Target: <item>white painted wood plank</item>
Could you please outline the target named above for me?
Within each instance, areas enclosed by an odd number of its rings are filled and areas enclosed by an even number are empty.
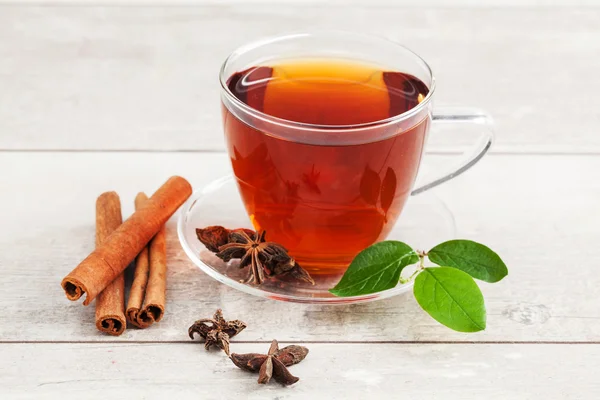
[[[595,0],[576,0],[572,1],[564,0],[422,0],[418,1],[412,0],[369,0],[369,7],[377,6],[426,7],[447,7],[451,8],[472,7],[517,7],[521,8],[530,7],[562,7],[566,6],[577,7],[594,7],[599,5]],[[174,6],[225,5],[241,5],[248,4],[249,0],[17,0],[0,0],[0,5],[7,4],[57,5],[82,6],[99,5],[122,6],[146,6],[151,5]],[[249,2],[263,4],[282,4],[299,6],[312,5],[320,5],[326,2],[322,0],[261,0]],[[356,5],[363,6],[367,3],[363,0],[328,0],[326,4],[339,6]]]
[[[461,400],[478,399],[501,400],[547,399],[566,400],[597,399],[600,394],[600,384],[597,378],[597,367],[600,363],[600,345],[389,345],[309,344],[310,353],[304,361],[290,368],[291,372],[301,379],[296,385],[285,388],[278,384],[258,385],[254,374],[239,370],[223,354],[215,351],[206,352],[201,345],[173,344],[37,344],[0,345],[2,356],[0,364],[0,395],[4,398],[35,399],[58,398],[68,393],[73,398],[98,399],[105,397],[159,399],[169,398],[218,399],[276,399],[337,398],[341,399],[402,398]],[[235,345],[233,352],[266,352],[268,343]]]
[[[600,216],[597,211],[600,188],[597,172],[600,168],[600,158],[578,156],[514,156],[494,155],[473,170],[440,188],[438,192],[455,215],[460,236],[481,241],[498,251],[509,265],[511,275],[503,282],[493,285],[482,284],[488,308],[488,330],[483,333],[470,335],[455,333],[437,324],[421,311],[411,295],[361,305],[345,306],[324,306],[291,304],[255,298],[217,283],[192,265],[178,244],[174,222],[168,225],[168,302],[165,320],[148,330],[128,330],[118,341],[187,341],[187,328],[195,319],[209,315],[218,307],[223,307],[226,316],[244,319],[250,326],[238,340],[268,340],[272,335],[282,340],[407,341],[600,341],[600,305],[597,292],[600,282],[597,265],[600,260]],[[167,153],[0,153],[0,272],[0,341],[106,340],[93,325],[93,309],[67,301],[59,285],[60,281],[94,246],[94,198],[105,190],[116,190],[121,196],[125,215],[131,212],[135,193],[140,190],[151,192],[171,174],[185,175],[197,189],[228,169],[226,156],[219,154]],[[428,155],[428,162],[446,162],[446,157]]]
[[[346,6],[332,5],[216,4],[197,7],[35,7],[3,6],[0,11],[0,149],[144,149],[159,150],[222,149],[217,73],[222,60],[237,46],[262,37],[291,31],[318,28],[343,29],[381,35],[405,44],[430,62],[438,81],[437,105],[481,106],[496,118],[498,139],[494,152],[599,152],[600,100],[600,77],[597,73],[600,63],[600,8],[526,8],[522,9],[482,8],[474,9]],[[451,136],[438,144],[447,147],[464,143]]]

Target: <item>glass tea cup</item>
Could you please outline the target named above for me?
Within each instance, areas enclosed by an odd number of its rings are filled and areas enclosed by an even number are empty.
[[[286,35],[249,44],[233,52],[225,61],[220,72],[221,93],[224,133],[235,179],[248,215],[256,230],[266,230],[267,240],[281,243],[299,263],[312,274],[340,274],[359,251],[376,242],[385,239],[398,219],[408,198],[451,179],[474,165],[490,148],[493,138],[490,119],[485,112],[476,110],[432,113],[435,81],[431,70],[425,61],[408,49],[385,39],[343,32],[321,32]],[[416,188],[415,184],[431,125],[437,122],[475,124],[474,147],[455,168]]]

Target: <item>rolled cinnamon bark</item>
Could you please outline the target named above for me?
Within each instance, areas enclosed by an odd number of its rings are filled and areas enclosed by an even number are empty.
[[[131,288],[129,293],[129,297],[127,305],[126,314],[127,320],[132,324],[140,328],[144,328],[150,325],[143,325],[138,322],[139,313],[141,312],[148,282],[149,270],[149,255],[148,246],[145,246],[138,255],[136,259],[134,276]],[[148,199],[148,198],[145,194],[140,192],[135,199],[135,209],[139,210]]]
[[[167,221],[192,193],[192,188],[186,180],[175,175],[159,188],[146,203],[113,232],[105,241],[64,278],[61,284],[68,299],[74,301],[80,298],[83,294],[88,293],[83,304],[87,305],[119,275],[157,233]]]
[[[105,288],[98,296],[96,300],[96,309],[95,316],[97,329],[108,334],[117,336],[122,334],[126,327],[126,322],[124,312],[124,304],[125,300],[124,289],[124,278],[122,272],[118,277]],[[122,224],[122,216],[119,196],[114,192],[107,192],[100,195],[96,202],[96,247],[99,247],[106,238],[116,229]]]
[[[149,247],[150,267],[149,278],[144,301],[144,307],[138,318],[138,323],[142,325],[160,321],[164,314],[166,298],[166,252],[165,227],[163,227],[152,240]]]

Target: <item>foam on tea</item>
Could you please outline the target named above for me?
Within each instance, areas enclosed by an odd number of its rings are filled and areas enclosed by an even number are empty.
[[[358,252],[378,240],[384,239],[399,215],[412,187],[420,160],[429,118],[408,129],[384,139],[374,136],[371,142],[354,145],[325,144],[321,145],[303,143],[271,135],[266,124],[261,130],[244,123],[223,106],[226,138],[233,168],[244,204],[256,229],[266,229],[267,239],[282,243],[302,265],[313,273],[335,272],[346,267]],[[428,87],[414,76],[348,60],[330,59],[302,59],[252,67],[231,76],[228,81],[229,90],[240,100],[252,108],[281,119],[319,126],[312,132],[307,124],[307,135],[323,135],[322,129],[334,129],[343,126],[372,123],[404,113],[417,105],[428,93]]]

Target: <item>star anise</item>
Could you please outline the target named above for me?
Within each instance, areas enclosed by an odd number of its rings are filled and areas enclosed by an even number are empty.
[[[229,340],[246,328],[246,324],[240,320],[226,321],[223,317],[221,309],[218,309],[212,318],[198,320],[188,329],[188,333],[191,339],[194,340],[194,333],[198,333],[205,341],[205,349],[208,350],[213,344],[220,348],[229,356]]]
[[[259,372],[258,384],[263,384],[268,383],[272,377],[278,382],[284,385],[290,385],[296,383],[299,379],[291,374],[288,370],[287,367],[298,363],[304,359],[309,351],[306,347],[293,345],[284,347],[283,349],[279,349],[277,340],[273,340],[270,347],[268,354],[249,353],[245,354],[239,354],[233,353],[230,357],[233,363],[240,368],[252,372]]]
[[[219,251],[219,247],[224,245],[229,242],[229,235],[232,231],[228,229],[221,226],[211,226],[201,229],[196,229],[196,233],[198,238],[206,247],[209,250],[216,253]],[[241,228],[235,231],[242,231],[246,232],[250,236],[254,238],[255,232],[249,229]]]
[[[198,238],[209,250],[216,252],[218,257],[227,262],[233,259],[240,259],[239,268],[251,267],[246,283],[262,284],[267,276],[272,276],[286,273],[298,279],[314,284],[314,282],[308,273],[297,264],[284,247],[276,243],[265,241],[265,230],[257,233],[247,229],[228,230],[217,225],[203,229],[196,229]]]

